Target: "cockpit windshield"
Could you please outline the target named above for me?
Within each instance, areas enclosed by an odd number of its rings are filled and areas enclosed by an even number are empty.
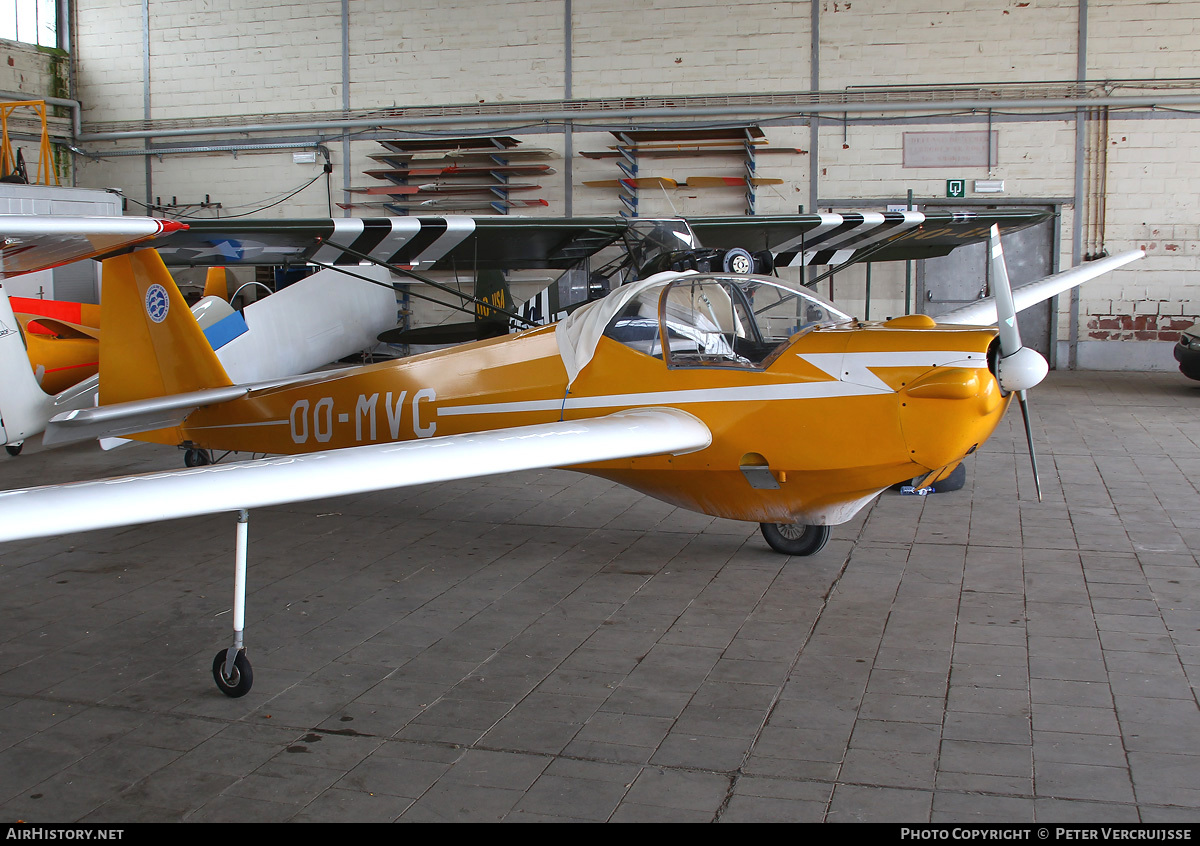
[[[664,359],[672,367],[718,366],[754,368],[764,366],[776,350],[797,333],[848,322],[853,319],[808,289],[790,287],[768,277],[734,275],[686,274],[645,289],[628,299],[607,325],[604,334],[646,354]]]
[[[626,252],[639,277],[645,277],[651,275],[664,258],[682,251],[694,250],[700,246],[699,240],[685,219],[678,218],[665,219],[633,219],[623,237]]]

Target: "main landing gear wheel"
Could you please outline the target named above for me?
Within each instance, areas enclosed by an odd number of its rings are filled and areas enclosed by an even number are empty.
[[[726,252],[723,262],[724,271],[741,274],[748,274],[754,272],[754,259],[748,251],[742,248],[735,247]]]
[[[213,676],[218,688],[226,695],[232,698],[239,698],[250,691],[253,681],[253,675],[250,663],[241,649],[237,652],[231,671],[226,675],[226,665],[229,649],[222,649],[216,655],[213,662]]]
[[[823,525],[810,525],[798,523],[760,523],[760,529],[763,536],[772,549],[785,555],[806,556],[816,554],[824,547],[830,536],[830,527]]]
[[[17,456],[22,452],[23,442],[18,442],[13,444],[6,444],[5,449],[10,456]]]
[[[933,487],[938,493],[955,491],[959,490],[965,485],[966,475],[965,465],[960,463],[950,474],[943,479],[934,483]]]
[[[186,450],[184,459],[186,467],[196,467],[208,465],[212,463],[210,454],[207,450],[191,448]]]

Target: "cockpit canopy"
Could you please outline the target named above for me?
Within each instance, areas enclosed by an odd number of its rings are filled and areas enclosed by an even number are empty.
[[[660,286],[649,287],[631,298],[605,328],[604,335],[649,355],[662,358],[672,367],[763,367],[774,352],[796,333],[847,322],[853,319],[807,289],[795,289],[768,278],[735,275],[683,275]]]
[[[607,337],[647,355],[663,359],[670,367],[707,367],[757,369],[765,367],[795,334],[850,322],[853,318],[805,287],[792,287],[773,277],[713,273],[665,272],[622,286],[604,298],[576,310],[556,326],[558,344],[570,385],[591,359],[601,337]]]

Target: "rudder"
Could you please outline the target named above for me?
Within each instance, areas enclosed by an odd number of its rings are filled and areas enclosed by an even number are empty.
[[[101,308],[100,375],[100,404],[104,405],[227,386],[232,384],[157,252],[151,248],[104,260],[103,266]]]

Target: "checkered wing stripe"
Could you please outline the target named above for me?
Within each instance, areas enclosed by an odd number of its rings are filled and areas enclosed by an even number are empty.
[[[366,255],[377,261],[397,265],[427,268],[469,238],[475,231],[474,219],[464,216],[433,217],[347,218],[334,220],[334,229],[327,242],[312,256],[315,261],[338,265],[355,265],[361,261],[360,255]]]
[[[804,237],[785,244],[775,257],[776,266],[825,265],[845,262],[871,247],[898,237],[924,223],[925,217],[921,212],[901,212],[822,214],[822,224]]]

